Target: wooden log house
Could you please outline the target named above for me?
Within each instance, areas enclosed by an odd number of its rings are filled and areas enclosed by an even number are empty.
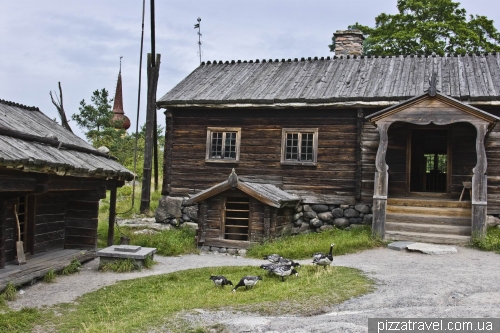
[[[133,174],[110,156],[97,150],[80,138],[64,128],[45,115],[37,108],[0,100],[0,272],[16,259],[16,243],[19,235],[24,247],[28,264],[20,267],[28,266],[32,260],[37,262],[37,270],[43,269],[44,261],[39,259],[40,255],[67,249],[89,250],[91,254],[97,250],[97,228],[99,208],[99,200],[106,197],[106,190],[111,191],[111,197],[116,199],[116,189],[132,178]],[[17,230],[16,215],[18,216],[20,227],[20,236]],[[0,290],[6,282],[0,279]],[[27,282],[16,278],[18,284]],[[31,274],[31,278],[41,277]]]
[[[174,88],[158,100],[158,106],[165,109],[166,125],[163,195],[190,197],[213,186],[226,178],[232,168],[243,177],[279,179],[280,187],[288,193],[299,196],[302,204],[373,204],[373,233],[386,239],[417,240],[441,243],[461,243],[469,241],[472,235],[484,235],[487,215],[500,215],[500,129],[496,123],[500,114],[500,53],[436,56],[365,56],[348,52],[341,56],[314,58],[237,61],[205,61]],[[362,41],[361,32],[347,31],[352,35]],[[472,185],[471,194],[463,189],[470,181]],[[345,33],[341,31],[336,33],[337,39]],[[201,216],[207,213],[201,208]]]

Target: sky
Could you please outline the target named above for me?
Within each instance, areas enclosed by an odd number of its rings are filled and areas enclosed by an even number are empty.
[[[142,10],[143,0],[17,0],[0,0],[0,99],[38,107],[51,118],[59,118],[56,108],[52,105],[49,91],[58,92],[58,81],[62,85],[64,105],[68,117],[77,112],[82,99],[89,103],[93,91],[104,88],[114,97],[121,56],[124,106],[125,113],[131,120],[130,133],[135,132],[138,103],[139,68]],[[331,56],[328,45],[334,32],[357,22],[374,27],[376,16],[383,12],[390,14],[397,13],[396,0],[358,0],[354,1],[326,0],[248,0],[155,0],[156,53],[161,55],[157,100],[199,66],[198,35],[194,26],[201,17],[202,61],[272,59]],[[500,31],[500,0],[461,0],[461,6],[470,14],[484,15],[495,21],[495,25]],[[146,95],[146,54],[151,52],[150,0],[146,0],[141,98],[139,126],[145,123]],[[69,121],[73,131],[81,137],[85,137],[74,121]],[[164,124],[163,109],[158,112],[158,123]]]

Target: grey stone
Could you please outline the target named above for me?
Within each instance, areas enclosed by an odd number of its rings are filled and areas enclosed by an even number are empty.
[[[219,247],[215,247],[213,246],[209,249],[213,252],[218,252],[220,248]]]
[[[170,219],[169,222],[171,225],[176,226],[180,226],[180,219],[172,218],[174,219]]]
[[[340,208],[345,209],[349,208],[349,205],[340,205]]]
[[[341,208],[336,208],[332,210],[332,214],[334,218],[339,218],[344,216],[344,210]]]
[[[313,211],[306,211],[303,216],[303,219],[307,221],[311,221],[310,220],[317,217],[317,213]]]
[[[232,255],[234,255],[238,254],[238,249],[232,248],[228,248],[227,250],[227,254],[228,253]]]
[[[200,249],[200,251],[208,252],[210,251],[210,247],[208,246],[202,246]]]
[[[415,242],[401,241],[397,241],[399,242],[394,242],[387,245],[388,248],[390,249],[399,251],[406,250],[408,245],[410,245],[414,243]]]
[[[344,228],[349,226],[349,220],[346,218],[337,218],[335,219],[334,219],[333,223],[336,227],[340,228]]]
[[[411,251],[419,251],[425,254],[437,255],[448,254],[452,254],[457,253],[457,249],[455,247],[451,246],[433,244],[423,243],[414,243],[412,244],[407,246],[407,249]]]
[[[194,230],[196,230],[198,228],[198,224],[193,222],[184,222],[182,225],[183,228],[190,228]]]
[[[221,247],[218,252],[221,253],[227,253],[227,249],[223,247]]]
[[[322,227],[323,223],[320,219],[316,218],[314,218],[310,220],[310,225],[316,228]]]
[[[329,210],[330,211],[331,211],[337,207],[334,205],[330,205],[328,206]]]
[[[197,206],[185,206],[183,209],[184,214],[186,214],[192,221],[197,222],[198,222],[198,210]]]
[[[496,228],[500,229],[500,225],[497,225]]]
[[[362,214],[361,212],[359,215],[360,218],[363,218],[364,216],[363,212]]]
[[[315,204],[317,205],[312,205],[311,207],[315,212],[319,213],[328,211],[328,207],[327,205]]]
[[[182,216],[182,212],[181,210],[182,206],[183,198],[164,196],[160,198],[158,207],[155,212],[155,220],[158,222],[163,222],[170,218],[176,218]]]
[[[293,235],[298,235],[300,232],[300,228],[292,228],[291,233]]]
[[[495,226],[500,225],[500,219],[494,216],[490,215],[488,215],[486,221],[486,225],[489,226]]]
[[[143,230],[134,231],[133,234],[140,235],[152,235],[157,233],[159,232],[151,229],[141,229]]]
[[[309,205],[305,204],[307,205],[303,205],[303,210],[304,212],[308,212],[312,211],[312,209]]]
[[[352,208],[349,208],[344,210],[344,217],[349,218],[354,217],[358,217],[359,215],[359,214],[356,210]]]
[[[293,224],[291,223],[287,223],[289,224],[286,224],[283,228],[281,232],[281,236],[289,236],[291,234],[291,230],[293,226]]]
[[[363,223],[363,219],[358,217],[353,217],[355,218],[349,218],[349,223],[352,224],[361,224]]]
[[[298,213],[302,212],[303,208],[302,205],[298,205],[295,209],[295,212]]]
[[[319,230],[324,231],[329,230],[335,228],[331,225],[324,225],[320,227]]]
[[[372,225],[373,215],[371,214],[366,214],[365,216],[364,214],[363,220],[363,224],[370,225]]]
[[[330,212],[323,212],[318,214],[318,218],[324,222],[328,222],[333,220],[333,214]]]
[[[365,214],[370,213],[370,207],[368,205],[358,204],[359,205],[355,205],[355,209],[359,212]]]
[[[185,221],[190,221],[191,220],[189,216],[185,214],[182,215],[182,220]]]
[[[293,221],[296,221],[300,219],[303,215],[303,213],[301,212],[299,213],[297,213],[293,215]]]
[[[112,245],[112,246],[105,248],[101,250],[97,251],[96,255],[99,257],[112,258],[124,258],[141,259],[141,260],[145,259],[148,255],[153,256],[156,252],[156,248],[140,247],[138,251],[132,252],[122,251],[118,251],[115,249],[120,249],[120,247],[129,247],[126,245]]]
[[[305,231],[310,229],[310,227],[309,223],[303,223],[299,229],[299,232],[302,233]]]
[[[304,223],[303,219],[299,218],[301,219],[298,219],[298,220],[294,222],[294,225],[297,227],[299,227],[303,224],[301,223]]]
[[[245,256],[247,252],[247,250],[245,249],[239,249],[238,251],[238,255],[243,256]]]

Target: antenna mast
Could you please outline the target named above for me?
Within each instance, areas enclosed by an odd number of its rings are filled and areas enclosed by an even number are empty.
[[[201,19],[199,16],[197,20],[198,22],[198,23],[194,25],[195,30],[197,27],[198,29],[198,33],[199,39],[198,43],[199,47],[199,52],[200,64],[201,66],[201,56],[202,58],[201,43],[202,45],[201,38],[202,34],[201,33],[201,29],[200,25]]]

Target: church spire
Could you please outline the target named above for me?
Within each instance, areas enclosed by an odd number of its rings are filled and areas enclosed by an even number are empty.
[[[123,129],[127,130],[130,126],[130,121],[128,117],[124,115],[123,104],[122,86],[121,69],[121,60],[122,56],[120,56],[120,68],[119,72],[114,100],[113,113],[113,117],[111,121],[115,128],[119,129]]]

